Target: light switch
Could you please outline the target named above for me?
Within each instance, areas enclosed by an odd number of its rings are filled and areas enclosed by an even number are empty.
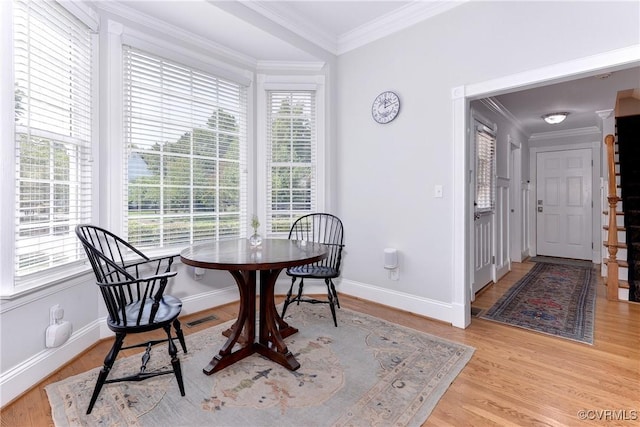
[[[443,196],[443,186],[441,185],[435,185],[434,188],[434,197],[437,198],[442,198]]]

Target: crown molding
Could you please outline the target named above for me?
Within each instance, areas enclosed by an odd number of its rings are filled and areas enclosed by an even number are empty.
[[[454,8],[463,4],[471,0],[461,0],[453,1],[440,0],[436,1],[415,1],[339,36],[337,40],[337,46],[336,55],[340,55],[347,52],[402,30]]]
[[[530,137],[529,133],[524,129],[521,122],[505,107],[496,99],[493,96],[488,98],[484,98],[480,100],[481,103],[491,110],[499,114],[514,125],[526,138]]]
[[[360,26],[337,37],[325,31],[312,22],[292,12],[284,5],[274,2],[266,2],[247,1],[242,4],[266,18],[293,32],[334,55],[339,55],[409,27],[415,24],[463,4],[471,0],[446,1],[448,0],[426,1],[416,0],[396,10]]]
[[[326,64],[322,61],[257,61],[257,71],[276,71],[278,70],[299,71],[320,72]]]
[[[284,5],[278,4],[278,2],[268,2],[246,1],[241,4],[275,23],[300,36],[336,56],[337,48],[337,42],[333,36],[313,23],[292,12]]]
[[[603,120],[610,118],[614,110],[612,109],[606,109],[604,110],[600,110],[594,112]]]
[[[204,50],[228,60],[234,61],[248,67],[255,68],[257,64],[257,59],[228,48],[203,37],[194,34],[187,31],[182,28],[169,24],[159,19],[151,17],[121,3],[108,1],[100,1],[95,3],[97,8],[161,32],[164,34],[170,34],[174,38],[193,45]]]
[[[566,130],[536,133],[532,134],[529,138],[530,142],[542,141],[572,137],[586,136],[591,135],[599,135],[603,132],[596,126],[586,127]]]

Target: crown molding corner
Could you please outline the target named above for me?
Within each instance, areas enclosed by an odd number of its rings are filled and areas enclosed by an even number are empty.
[[[336,40],[331,35],[319,28],[313,23],[289,12],[287,8],[274,2],[244,1],[243,5],[266,18],[325,50],[334,55],[338,54]]]
[[[606,109],[604,110],[600,110],[594,112],[603,120],[610,118],[614,110],[612,109]]]
[[[389,35],[400,31],[418,23],[454,8],[463,4],[470,0],[453,1],[440,0],[438,1],[414,1],[405,6],[387,14],[339,36],[337,40],[337,56]]]
[[[494,97],[490,97],[488,98],[484,98],[480,100],[481,103],[491,110],[499,114],[514,125],[526,138],[530,138],[529,134],[524,128],[519,120],[503,105]]]

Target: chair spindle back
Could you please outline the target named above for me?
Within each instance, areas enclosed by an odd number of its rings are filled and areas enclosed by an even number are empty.
[[[331,214],[323,213],[313,213],[301,217],[293,223],[288,239],[295,240],[301,240],[325,244],[329,247],[329,253],[327,257],[310,265],[330,267],[339,272],[341,263],[343,243],[343,226],[341,220],[337,217]]]

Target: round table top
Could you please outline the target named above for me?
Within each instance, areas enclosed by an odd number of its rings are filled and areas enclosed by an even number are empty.
[[[195,267],[225,270],[265,270],[309,264],[326,258],[328,254],[328,248],[323,244],[285,239],[264,239],[258,247],[252,247],[246,238],[206,242],[188,247],[179,254],[183,263]]]

